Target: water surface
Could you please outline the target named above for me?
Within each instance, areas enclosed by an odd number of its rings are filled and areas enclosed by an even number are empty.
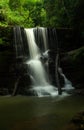
[[[44,97],[40,98],[36,97],[32,97],[20,96],[12,97],[8,96],[10,97],[0,97],[0,130],[63,130],[63,129],[69,122],[74,115],[78,112],[84,110],[84,96],[69,96],[53,97]]]

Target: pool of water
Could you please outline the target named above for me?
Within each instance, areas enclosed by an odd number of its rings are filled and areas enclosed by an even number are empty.
[[[12,97],[10,96],[0,97],[0,130],[63,130],[65,127],[76,113],[80,111],[84,110],[84,96],[81,96],[77,95],[73,96],[65,95],[66,96],[48,97],[41,97],[43,98],[34,97],[20,96]]]

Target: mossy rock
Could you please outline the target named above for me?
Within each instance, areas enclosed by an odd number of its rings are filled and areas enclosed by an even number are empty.
[[[69,60],[72,61],[72,62],[78,64],[76,63],[80,64],[80,62],[83,62],[84,56],[84,46],[80,48],[72,51],[68,52]]]
[[[84,111],[80,111],[82,112],[77,113],[72,119],[69,124],[68,124],[64,130],[84,130]]]
[[[83,83],[84,77],[84,72],[83,74],[84,70],[84,46],[80,48],[75,50],[71,51],[68,52],[63,54],[63,56],[61,56],[61,66],[63,70],[64,73],[69,80],[71,80],[72,84],[77,88],[84,88],[84,81]]]

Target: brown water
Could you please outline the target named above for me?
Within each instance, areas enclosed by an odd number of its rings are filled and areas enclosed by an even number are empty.
[[[14,97],[0,97],[0,130],[64,130],[65,127],[69,122],[74,115],[78,112],[84,110],[84,96],[75,96],[61,97],[57,97],[53,98],[49,97],[40,98],[36,97],[27,97],[18,96]]]

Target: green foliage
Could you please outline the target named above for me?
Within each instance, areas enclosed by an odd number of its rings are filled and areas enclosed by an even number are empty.
[[[44,23],[45,25],[46,16],[46,12],[44,8],[41,0],[4,0],[4,1],[2,0],[0,6],[0,22],[1,20],[0,25],[3,26],[13,25],[11,26],[16,25],[17,25],[25,27],[43,26],[45,26]]]
[[[11,31],[12,33],[12,28],[10,27],[5,27],[5,29],[2,27],[0,27],[0,45],[4,45],[7,46],[11,44],[12,35]]]
[[[21,8],[21,0],[9,0],[9,5],[10,9],[15,11],[16,10],[20,8]]]
[[[52,26],[57,27],[73,27],[77,24],[76,28],[78,26],[79,26],[80,23],[82,27],[84,24],[83,25],[84,21],[84,17],[83,19],[84,15],[84,0],[44,0],[44,4],[47,14],[48,27],[49,26],[54,27]]]
[[[0,40],[0,46],[3,42],[3,39],[1,37]]]
[[[84,0],[0,0],[0,26],[17,25],[25,27],[43,26],[56,27],[72,27],[79,28],[83,29],[84,25],[84,17],[83,19],[84,13]]]
[[[76,7],[72,10],[74,10],[73,21],[73,27],[75,24],[75,28],[79,28],[80,31],[80,29],[84,31],[84,0],[78,0]]]

